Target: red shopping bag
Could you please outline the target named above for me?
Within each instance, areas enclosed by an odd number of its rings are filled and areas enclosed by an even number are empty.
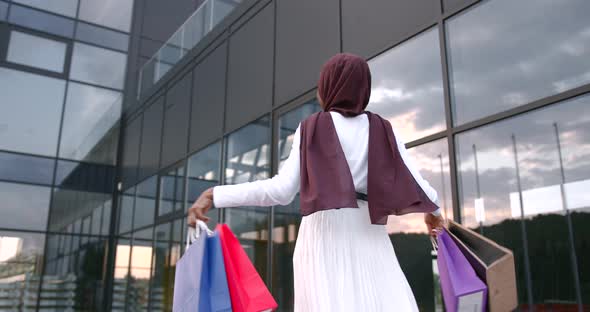
[[[250,312],[271,311],[279,307],[274,299],[237,239],[236,237],[226,224],[218,224],[216,230],[220,235],[223,254],[232,307],[233,312]]]

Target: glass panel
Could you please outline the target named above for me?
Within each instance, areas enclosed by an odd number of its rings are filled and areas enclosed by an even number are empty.
[[[13,2],[22,4],[48,11],[75,18],[78,4],[78,0],[60,0],[56,1],[38,0],[13,0]]]
[[[154,220],[156,207],[157,185],[157,176],[152,176],[141,183],[137,185],[136,202],[135,206],[136,210],[134,217],[134,229],[140,228],[144,226],[153,224]]]
[[[188,159],[188,192],[186,209],[190,208],[200,195],[205,190],[216,185],[220,184],[221,154],[221,144],[217,142],[194,154]],[[218,211],[214,208],[209,211],[207,215],[210,219],[208,225],[210,228],[214,228],[218,221]]]
[[[51,231],[63,231],[68,225],[79,221],[83,225],[79,233],[84,234],[89,234],[90,226],[90,219],[83,221],[92,215],[95,209],[101,209],[105,203],[111,199],[111,193],[101,193],[64,189],[56,188],[53,195],[49,229]],[[88,222],[87,225],[82,222]]]
[[[444,105],[444,96],[442,82],[442,72],[438,28],[434,28],[423,33],[369,61],[372,77],[372,88],[368,110],[379,114],[390,121],[394,129],[403,142],[409,142],[434,133],[442,131],[446,128]]]
[[[53,170],[55,162],[55,159],[37,157],[18,154],[0,152],[0,179],[21,182],[27,182],[52,185],[53,180]]]
[[[580,279],[588,283],[589,277],[582,268],[589,263],[583,256],[587,249],[581,246],[588,243],[588,239],[579,235],[587,231],[576,222],[587,219],[589,203],[584,186],[590,176],[590,167],[584,156],[590,154],[590,147],[587,134],[590,127],[590,121],[584,113],[590,103],[590,96],[583,96],[559,104],[464,133],[457,136],[460,190],[460,198],[465,224],[472,227],[478,226],[485,235],[513,250],[516,257],[520,302],[526,303],[526,279],[524,263],[528,260],[532,282],[532,302],[539,305],[557,302],[574,309],[576,303],[572,247],[576,246]],[[524,248],[528,249],[529,259],[524,257]],[[573,229],[574,243],[570,239],[570,233]],[[475,211],[476,199],[481,203]],[[549,266],[553,274],[546,274]],[[522,236],[521,225],[527,237]]]
[[[70,76],[71,78],[108,87],[119,89],[123,88],[125,68],[126,68],[126,54],[122,53],[95,47],[79,43],[74,43],[74,46]]]
[[[0,21],[4,21],[6,18],[7,13],[8,9],[8,4],[6,2],[0,1]]]
[[[7,61],[57,72],[63,72],[67,45],[63,42],[48,39],[16,31],[11,31],[9,45],[7,55]],[[40,49],[44,53],[38,53]]]
[[[27,8],[13,4],[10,9],[9,22],[22,26],[32,28],[40,31],[70,38],[73,36],[74,28],[74,21],[70,19],[61,17],[54,15]]]
[[[128,304],[132,310],[148,310],[149,285],[150,281],[152,256],[153,252],[152,243],[153,228],[151,226],[150,228],[134,233],[133,245],[132,247],[129,286],[130,292],[134,296],[128,296]]]
[[[112,201],[113,200],[110,200],[104,203],[104,205],[103,216],[101,230],[101,234],[104,235],[108,235],[111,233],[110,229],[111,221]]]
[[[93,210],[91,218],[92,222],[91,227],[91,234],[94,235],[99,235],[102,227],[101,225],[102,219],[102,215],[104,207],[104,203],[103,205],[97,207]],[[106,223],[109,220],[105,220]]]
[[[184,194],[184,186],[185,182],[184,178],[185,174],[184,166],[170,170],[166,175],[160,175],[160,194],[158,214],[160,216],[179,210],[183,210]]]
[[[71,189],[104,193],[109,194],[113,191],[114,187],[115,173],[115,167],[111,166],[90,164],[81,163],[70,161],[58,160],[56,175],[55,184],[60,187]]]
[[[212,2],[214,7],[213,12],[213,27],[225,18],[228,14],[232,12],[234,8],[238,6],[241,2],[241,0],[214,0],[210,2]]]
[[[88,0],[81,0],[80,4],[79,19],[117,29],[122,31],[129,32],[130,30],[133,7],[133,0],[104,0],[100,1]]]
[[[456,124],[461,124],[515,107],[538,99],[556,94],[590,82],[590,63],[586,61],[590,56],[590,40],[587,14],[590,10],[590,2],[582,0],[553,1],[543,2],[532,0],[520,1],[496,0],[487,1],[451,19],[447,24],[450,71],[451,93]]]
[[[112,311],[122,311],[126,310],[126,302],[128,298],[127,294],[131,249],[130,241],[127,239],[119,239],[117,242],[115,260],[115,264],[113,280],[112,303]]]
[[[125,34],[107,29],[95,26],[81,22],[79,22],[77,26],[76,33],[76,39],[92,43],[106,47],[124,51],[127,51],[128,49],[129,36]]]
[[[211,22],[210,18],[211,6],[212,1],[205,1],[193,14],[185,23],[182,27],[184,32],[184,36],[185,48],[189,49],[193,47],[206,35],[209,30],[210,22]]]
[[[119,214],[118,223],[119,221],[118,232],[121,234],[131,231],[132,227],[133,219],[134,201],[135,191],[135,186],[123,192],[120,196],[119,201],[120,199],[119,206]]]
[[[173,285],[171,285],[169,276],[175,273],[170,263],[171,245],[170,239],[171,233],[171,227],[172,223],[166,223],[157,226],[155,232],[154,250],[152,268],[153,268],[150,301],[150,307],[152,310],[167,311],[171,310],[173,295],[172,291]]]
[[[43,257],[44,242],[45,238],[43,234],[16,232],[0,231],[0,285],[4,294],[9,296],[9,300],[3,299],[2,304],[3,310],[9,311],[34,310],[38,297],[39,277],[41,273],[41,264]],[[14,296],[25,292],[28,296]]]
[[[59,154],[62,158],[110,164],[115,165],[118,141],[119,121],[121,115],[122,101],[121,93],[105,89],[69,82],[62,132],[61,144]]]
[[[55,156],[64,95],[65,81],[8,69],[0,67],[0,109],[2,113],[0,117],[0,149],[10,150],[28,153]],[[23,90],[34,90],[34,92],[23,92]]]
[[[0,182],[0,197],[2,200],[2,208],[0,211],[0,228],[16,228],[21,229],[46,231],[48,213],[50,200],[50,188],[46,187]]]
[[[293,287],[294,283],[293,278],[293,265],[292,261],[295,244],[301,218],[299,200],[297,195],[293,202],[286,206],[279,206],[274,209],[274,226],[272,234],[273,240],[273,288],[272,292],[279,305],[287,310],[293,309],[294,300]],[[295,109],[280,116],[278,124],[279,130],[279,140],[277,148],[280,162],[279,167],[281,167],[291,152],[294,134],[300,122],[312,114],[320,110],[320,106],[315,99]]]
[[[226,141],[226,153],[225,184],[233,184],[269,178],[270,174],[270,163],[266,160],[270,159],[270,151],[268,147],[270,143],[270,126],[268,117],[264,117],[229,135]],[[266,270],[268,247],[268,227],[269,207],[242,207],[234,209],[224,209],[225,221],[236,235],[261,276],[266,281]]]
[[[59,255],[55,258],[46,258],[46,269],[43,281],[41,296],[45,298],[40,304],[42,310],[100,310],[103,304],[101,297],[103,284],[102,276],[103,264],[101,261],[106,258],[107,243],[105,239],[87,243],[81,246],[79,250],[67,255]],[[58,246],[48,243],[48,253],[54,254],[58,254]],[[57,270],[64,265],[60,264],[65,261],[66,257],[70,257],[69,261],[74,265],[69,265],[61,270]],[[48,237],[49,241],[57,242],[60,236],[52,235]],[[48,265],[53,262],[55,265]]]

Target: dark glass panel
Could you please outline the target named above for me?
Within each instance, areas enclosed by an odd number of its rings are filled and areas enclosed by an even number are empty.
[[[103,214],[101,229],[101,234],[104,235],[109,235],[110,233],[111,218],[112,204],[112,200],[110,200],[104,203]]]
[[[57,166],[55,184],[60,187],[70,189],[103,193],[110,194],[114,189],[115,167],[108,165],[104,165],[81,163],[71,161],[59,160]]]
[[[127,32],[131,31],[130,30],[133,7],[133,0],[104,0],[100,1],[88,0],[80,0],[79,19],[106,26],[112,28]]]
[[[156,226],[154,238],[153,263],[152,262],[153,273],[151,279],[152,284],[150,291],[150,308],[153,310],[171,310],[172,304],[173,294],[172,292],[173,286],[170,282],[170,276],[175,274],[174,269],[170,262],[171,250],[172,246],[170,241],[172,229],[171,230],[172,223],[167,223]]]
[[[132,231],[133,221],[134,206],[135,202],[134,200],[135,194],[135,186],[125,191],[119,195],[119,204],[118,233],[123,234]]]
[[[49,228],[50,231],[60,231],[68,225],[74,223],[81,222],[81,230],[75,233],[85,234],[90,234],[90,217],[94,212],[94,210],[102,210],[104,205],[112,199],[111,193],[102,193],[56,188],[53,195]]]
[[[74,46],[70,74],[70,78],[103,86],[119,89],[123,89],[124,78],[126,66],[126,54],[96,47],[80,43],[75,43]]]
[[[70,19],[53,15],[13,4],[10,9],[9,22],[22,26],[32,28],[41,31],[51,33],[56,35],[70,38],[73,36],[74,26],[74,21]]]
[[[226,153],[225,184],[233,184],[269,178],[270,174],[270,126],[268,117],[264,117],[230,134],[226,140]],[[236,235],[261,276],[266,279],[267,272],[269,207],[241,207],[237,208],[224,209],[225,221]]]
[[[8,9],[8,3],[4,2],[5,1],[0,1],[0,21],[4,21],[6,18],[7,13]]]
[[[486,1],[452,18],[446,23],[448,40],[448,57],[450,68],[451,98],[453,106],[455,123],[460,124],[490,115],[589,83],[590,57],[590,36],[588,36],[588,13],[590,9],[590,2],[585,0],[543,1],[529,0],[521,1],[496,0]]]
[[[144,226],[153,224],[154,220],[156,207],[157,185],[157,176],[153,176],[143,181],[137,185],[137,190],[135,202],[134,229],[140,228]]]
[[[292,260],[298,231],[301,220],[301,216],[299,208],[299,196],[296,196],[293,202],[286,206],[275,207],[274,212],[274,225],[272,234],[273,240],[273,287],[272,292],[279,305],[287,310],[293,309],[294,299],[293,286],[294,282],[293,277],[293,265]],[[279,139],[278,146],[275,147],[279,156],[279,169],[288,157],[291,151],[295,132],[300,122],[312,114],[320,110],[320,105],[314,100],[280,116],[278,124],[279,130]]]
[[[76,39],[92,43],[109,48],[115,49],[123,51],[127,51],[128,49],[129,36],[125,34],[107,29],[88,24],[87,23],[79,22],[77,26],[76,33]]]
[[[21,182],[26,182],[52,185],[53,171],[55,159],[37,157],[18,154],[0,152],[0,179]]]
[[[65,42],[57,41],[17,31],[11,31],[9,44],[6,59],[10,62],[61,73],[63,73],[67,46]],[[43,54],[38,52],[43,50]]]
[[[438,28],[433,28],[397,46],[369,61],[372,75],[372,88],[368,110],[375,112],[390,121],[394,130],[403,142],[409,142],[434,133],[442,131],[446,128],[442,74]]]
[[[60,0],[56,1],[38,0],[13,0],[13,2],[22,4],[37,8],[51,12],[63,15],[70,17],[75,18],[78,4],[78,0]]]
[[[76,83],[69,82],[60,145],[59,156],[62,158],[115,165],[119,132],[119,120],[121,116],[122,102],[122,93],[109,90]]]
[[[160,175],[160,187],[158,215],[160,216],[179,210],[183,210],[185,181],[185,171],[184,166],[182,167],[176,168],[169,171],[164,175]]]
[[[0,182],[0,197],[2,200],[2,208],[0,211],[0,228],[13,228],[44,231],[46,230],[48,213],[50,200],[50,188],[46,187]]]
[[[38,289],[41,272],[41,265],[43,257],[45,236],[43,234],[16,232],[0,231],[0,286],[7,298],[2,300],[2,309],[8,311],[34,310],[38,297]],[[14,294],[21,294],[26,292],[27,296],[17,296]]]
[[[59,246],[47,243],[48,253],[58,255],[53,259],[49,257],[45,259],[46,267],[43,282],[41,296],[45,298],[40,302],[41,310],[83,310],[100,311],[104,303],[102,299],[104,258],[106,260],[107,240],[95,240],[81,244],[79,250],[71,254],[59,254]],[[50,235],[48,238],[49,242],[58,242],[63,235]],[[68,266],[63,264],[69,262]]]
[[[64,96],[65,81],[4,68],[0,68],[0,85],[3,89],[0,93],[0,135],[0,149],[51,156],[55,156]],[[34,92],[22,92],[25,90],[34,90]]]
[[[187,180],[188,178],[187,203],[186,208],[188,209],[197,199],[203,191],[220,183],[221,157],[221,143],[217,142],[194,154],[189,158],[188,163]],[[211,209],[207,215],[210,219],[208,225],[210,228],[214,228],[218,221],[218,211],[215,209]]]

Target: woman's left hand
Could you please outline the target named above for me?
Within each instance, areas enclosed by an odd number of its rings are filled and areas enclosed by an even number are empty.
[[[191,207],[188,211],[188,225],[195,227],[197,220],[201,220],[205,222],[209,222],[209,217],[205,216],[213,204],[213,188],[210,188],[203,192]]]

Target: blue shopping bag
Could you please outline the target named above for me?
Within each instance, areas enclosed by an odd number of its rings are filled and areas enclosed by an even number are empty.
[[[200,298],[198,308],[198,312],[232,312],[231,301],[226,274],[220,238],[217,231],[212,235],[207,238],[205,244],[205,251],[203,259],[203,264],[200,289]]]
[[[203,260],[205,255],[207,238],[206,231],[200,228],[196,228],[189,227],[187,238],[187,245],[185,254],[180,258],[176,264],[173,301],[173,312],[196,311],[199,305],[202,269],[203,269]]]

